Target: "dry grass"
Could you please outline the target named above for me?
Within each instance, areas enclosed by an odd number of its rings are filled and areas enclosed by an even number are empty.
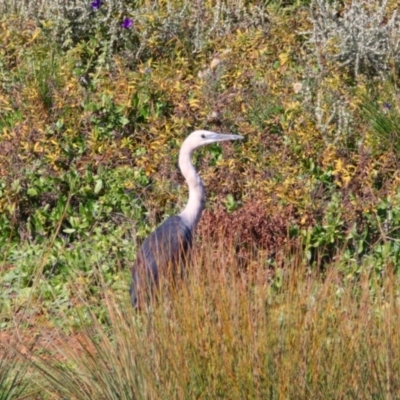
[[[400,287],[398,278],[389,273],[385,278],[377,277],[367,265],[358,281],[346,282],[333,265],[325,274],[311,272],[303,265],[299,256],[287,255],[288,265],[279,284],[262,268],[262,260],[254,260],[258,268],[240,272],[228,248],[205,252],[196,258],[187,282],[173,292],[164,284],[160,301],[141,314],[134,314],[126,297],[123,301],[104,286],[104,303],[106,323],[91,313],[88,301],[86,312],[91,314],[91,323],[82,323],[79,334],[71,331],[69,337],[74,334],[74,343],[66,339],[67,322],[39,357],[32,352],[32,359],[49,383],[48,389],[50,398],[91,399],[152,399],[225,398],[232,399],[255,398],[287,399],[398,398],[400,391],[400,338],[397,328],[400,323],[398,292]]]

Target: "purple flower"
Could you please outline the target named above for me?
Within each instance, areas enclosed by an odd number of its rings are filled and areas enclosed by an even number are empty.
[[[388,110],[392,109],[391,108],[391,104],[386,102],[385,104],[384,102],[384,108]]]
[[[91,7],[94,9],[99,9],[102,4],[102,1],[100,0],[96,0],[91,3]]]
[[[126,17],[125,17],[121,25],[123,28],[128,29],[132,27],[133,23],[133,22],[130,18]]]

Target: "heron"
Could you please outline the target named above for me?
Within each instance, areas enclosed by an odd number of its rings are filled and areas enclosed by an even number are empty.
[[[188,255],[192,247],[193,236],[204,209],[206,196],[203,182],[192,163],[191,158],[193,151],[203,146],[217,142],[243,139],[243,136],[230,134],[221,134],[204,130],[198,130],[191,133],[182,144],[179,155],[179,168],[186,181],[189,191],[188,201],[184,209],[177,215],[172,216],[167,219],[146,238],[138,251],[135,262],[132,268],[132,279],[130,289],[131,302],[134,308],[140,309],[145,298],[148,300],[158,286],[161,274],[170,274],[174,279],[186,264]]]

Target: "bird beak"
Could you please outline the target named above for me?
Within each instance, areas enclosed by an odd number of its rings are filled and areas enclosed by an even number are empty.
[[[215,134],[212,136],[208,138],[214,142],[227,141],[232,140],[236,140],[243,139],[244,137],[240,135],[226,134]]]

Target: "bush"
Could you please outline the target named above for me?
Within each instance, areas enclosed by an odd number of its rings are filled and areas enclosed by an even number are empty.
[[[310,42],[314,45],[320,70],[326,69],[327,64],[337,64],[341,67],[346,67],[356,76],[362,73],[371,76],[398,70],[400,59],[400,18],[395,10],[389,18],[388,0],[384,0],[379,6],[375,3],[367,0],[352,0],[350,4],[343,5],[340,1],[312,0],[310,17],[313,27],[310,33]]]
[[[188,55],[207,49],[213,40],[231,34],[238,29],[259,28],[265,29],[268,20],[265,4],[260,0],[255,2],[220,0],[215,3],[195,2],[188,0],[181,0],[173,2],[143,1],[123,1],[119,0],[95,1],[80,0],[72,2],[66,2],[62,0],[27,2],[9,0],[0,5],[0,12],[7,14],[17,14],[25,19],[34,18],[38,24],[45,28],[65,50],[86,43],[91,43],[89,53],[96,53],[99,62],[103,64],[111,62],[111,54],[122,51],[131,65],[152,57],[157,57],[168,49],[177,45]]]

